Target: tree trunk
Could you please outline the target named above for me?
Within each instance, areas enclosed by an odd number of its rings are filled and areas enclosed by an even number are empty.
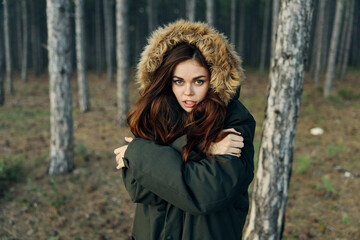
[[[142,21],[140,17],[137,17],[135,20],[135,25],[139,27],[136,27],[135,30],[135,51],[133,56],[135,57],[135,62],[139,61],[138,60],[138,55],[139,57],[141,53],[141,49],[143,46],[143,42],[142,42],[144,38],[143,36],[143,32],[140,27],[142,23]]]
[[[329,47],[329,35],[330,23],[330,19],[332,19],[330,16],[330,4],[325,4],[324,14],[324,24],[322,29],[323,33],[323,38],[321,54],[321,68],[320,72],[323,73],[325,72],[328,57]]]
[[[194,0],[186,0],[186,16],[188,20],[194,22],[195,20],[196,5],[196,1]]]
[[[327,36],[324,36],[324,32],[322,29],[322,28],[324,25],[325,2],[325,0],[320,0],[319,9],[319,13],[317,27],[316,26],[317,31],[316,31],[318,35],[316,39],[316,53],[314,79],[315,83],[318,84],[319,84],[320,80],[321,64],[322,48],[323,38]]]
[[[360,34],[359,27],[355,27],[353,31],[354,31],[352,38],[352,43],[351,50],[352,48],[351,55],[351,61],[353,65],[354,66],[360,68],[360,43],[359,45],[360,39]],[[358,23],[359,25],[360,16],[359,11],[355,11],[355,17],[354,15],[355,20],[354,22],[354,26],[359,26]],[[360,9],[360,3],[357,1],[355,1],[355,9]]]
[[[147,0],[147,6],[148,22],[148,29],[149,33],[152,33],[155,28],[155,10],[154,1],[157,1],[155,0]]]
[[[267,103],[265,114],[258,165],[252,198],[251,211],[249,217],[249,223],[245,232],[245,239],[281,239],[284,226],[286,205],[288,197],[288,192],[291,173],[296,128],[300,107],[307,50],[309,39],[309,35],[311,24],[311,18],[312,0],[289,0],[281,2],[274,57],[271,62],[271,69],[269,79]]]
[[[38,12],[35,17],[36,17],[35,34],[36,32],[36,45],[37,51],[36,49],[38,62],[38,74],[36,75],[40,75],[43,72],[44,68],[43,49],[41,45],[42,44],[41,31],[41,22],[40,15]],[[72,36],[74,35],[73,33]],[[37,8],[38,10],[38,7]]]
[[[4,105],[5,101],[5,91],[4,86],[3,69],[3,62],[4,62],[2,53],[0,52],[0,106]],[[2,46],[0,46],[0,51],[2,51],[3,51]],[[1,41],[0,43],[1,45]]]
[[[23,47],[22,51],[21,72],[21,77],[23,82],[27,82],[28,81],[27,68],[28,48],[28,34],[27,15],[27,0],[22,0],[22,10],[23,32],[23,42],[22,47]]]
[[[233,45],[235,45],[236,35],[236,0],[231,0],[231,14],[230,35],[230,40]]]
[[[264,75],[264,71],[266,56],[267,51],[268,33],[268,28],[270,13],[270,1],[266,1],[265,6],[265,10],[263,27],[262,36],[261,50],[260,65],[259,81],[261,81]]]
[[[353,55],[356,55],[355,62],[357,67],[360,68],[360,36],[360,32],[359,27],[356,28],[356,32],[357,34],[355,35],[356,37],[353,42],[354,42],[353,49],[355,49],[355,54]],[[359,11],[356,11],[355,13],[357,17],[354,25],[356,26],[359,26],[360,21],[360,15]],[[359,6],[355,9],[360,9],[360,4],[357,0],[356,3],[357,6]],[[356,50],[357,48],[357,52]]]
[[[76,46],[77,71],[78,85],[79,105],[81,112],[85,112],[90,109],[90,105],[88,93],[88,89],[86,75],[85,52],[85,48],[84,13],[84,0],[75,0],[75,10]]]
[[[22,0],[15,2],[16,6],[16,38],[17,36],[16,43],[17,44],[16,51],[17,55],[16,64],[17,70],[21,71],[22,57],[22,48],[23,50],[22,43],[22,20],[21,22],[22,13],[21,8],[22,8],[21,4]]]
[[[40,55],[38,46],[39,38],[37,29],[38,27],[38,22],[35,20],[37,19],[36,12],[36,6],[35,8],[36,2],[30,1],[29,0],[31,12],[31,47],[32,53],[31,51],[32,61],[32,65],[34,73],[37,77],[40,73],[40,66],[39,55]]]
[[[340,27],[339,40],[338,52],[335,63],[335,78],[339,79],[340,77],[340,67],[343,61],[343,59],[345,52],[345,45],[347,33],[349,29],[349,26],[350,8],[349,9],[350,0],[344,0],[343,14],[343,18],[342,23]]]
[[[318,44],[319,26],[319,12],[320,6],[319,1],[315,1],[314,3],[313,14],[313,21],[311,30],[310,35],[309,56],[309,60],[308,65],[306,69],[309,73],[309,75],[313,80],[314,78],[315,68],[316,54],[317,50],[318,52]]]
[[[95,0],[95,35],[96,55],[96,72],[98,77],[100,77],[102,75],[103,67],[103,61],[102,55],[103,57],[102,49],[102,45],[103,45],[102,41],[102,37],[103,33],[101,25],[101,5],[100,0]]]
[[[278,20],[280,7],[280,0],[273,0],[272,11],[272,18],[271,35],[271,51],[270,56],[272,60],[274,53],[275,49],[276,37],[276,33],[278,24]]]
[[[153,19],[153,0],[147,0],[147,6],[148,22],[148,29],[149,33],[153,33],[152,32],[154,28]]]
[[[128,29],[128,4],[127,0],[116,0],[116,27],[117,57],[117,95],[118,115],[117,120],[119,125],[124,127],[127,126],[126,120],[129,107],[128,84],[129,74],[129,55],[128,48],[129,50]]]
[[[113,62],[114,64],[113,57],[112,59],[114,49],[113,44],[113,34],[114,36],[113,29],[113,18],[112,13],[113,15],[112,9],[113,1],[111,0],[104,0],[104,6],[103,4],[104,12],[104,18],[105,38],[106,55],[107,71],[107,78],[109,82],[112,82],[113,78],[114,67]]]
[[[0,106],[4,105],[5,101],[5,95],[4,82],[3,73],[4,57],[3,52],[4,54],[3,43],[3,39],[4,38],[0,37]],[[0,31],[1,33],[3,29],[1,27],[2,27],[2,23],[0,22]],[[1,14],[0,12],[0,15],[2,18]]]
[[[209,25],[214,26],[215,26],[215,0],[206,0],[206,18]]]
[[[240,9],[239,26],[238,44],[238,48],[239,54],[243,56],[244,54],[244,43],[245,21],[245,1],[241,0],[240,1]]]
[[[324,97],[328,97],[330,93],[332,90],[334,78],[335,69],[335,65],[337,54],[339,43],[339,38],[341,26],[342,16],[343,12],[344,0],[337,0],[336,5],[335,21],[334,22],[331,40],[330,50],[327,67],[326,77],[324,89]]]
[[[7,0],[3,0],[4,20],[4,32],[5,46],[6,66],[6,72],[8,92],[11,94],[15,93],[14,92],[13,82],[12,71],[12,61],[11,52],[10,39],[9,20],[8,6],[8,2]]]
[[[349,3],[349,19],[347,20],[348,24],[347,32],[345,34],[346,36],[344,45],[345,47],[344,53],[340,71],[340,79],[345,81],[346,79],[346,71],[348,63],[349,57],[351,38],[353,30],[353,26],[354,26],[353,22],[354,15],[355,1],[353,0],[349,0],[348,5]]]
[[[48,39],[49,68],[50,84],[50,107],[51,113],[50,117],[51,127],[50,158],[50,163],[48,171],[49,175],[58,175],[65,174],[72,171],[73,167],[73,130],[72,107],[71,80],[71,73],[72,69],[71,62],[71,36],[70,32],[71,0],[47,0],[47,17]]]

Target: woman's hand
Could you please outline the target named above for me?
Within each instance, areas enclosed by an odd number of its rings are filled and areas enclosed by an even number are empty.
[[[225,138],[218,142],[214,143],[211,144],[210,149],[210,154],[215,155],[229,154],[232,155],[239,157],[241,156],[241,150],[244,146],[244,139],[239,132],[232,128],[233,129],[226,129],[221,132],[224,133],[229,133]]]
[[[119,169],[123,168],[124,167],[125,167],[123,159],[125,152],[127,149],[128,145],[125,145],[121,147],[114,150],[114,152],[116,156],[116,161],[118,165],[116,168]],[[125,141],[128,143],[129,143],[134,139],[130,137],[129,137],[125,137]]]

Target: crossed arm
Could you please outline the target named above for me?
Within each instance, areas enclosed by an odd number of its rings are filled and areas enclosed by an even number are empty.
[[[214,143],[211,144],[210,150],[210,154],[213,155],[223,155],[227,154],[239,157],[241,156],[241,150],[244,146],[244,138],[242,137],[240,132],[238,132],[233,128],[229,129],[226,129],[222,132],[229,133],[225,138],[218,142]],[[119,169],[125,167],[123,159],[128,146],[127,144],[114,150],[114,152],[116,156],[116,161],[118,165],[116,168]],[[129,143],[134,139],[130,137],[125,137],[125,142]]]

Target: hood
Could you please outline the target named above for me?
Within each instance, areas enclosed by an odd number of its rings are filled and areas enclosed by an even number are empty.
[[[216,92],[222,101],[227,105],[232,98],[235,97],[236,93],[245,77],[241,65],[241,59],[234,50],[233,46],[229,43],[225,36],[207,24],[199,22],[195,23],[183,20],[180,20],[163,27],[156,29],[148,40],[148,44],[144,50],[137,68],[137,80],[140,85],[140,93],[142,94],[152,82],[152,75],[161,64],[165,53],[173,48],[180,43],[185,42],[196,46],[202,53],[206,60],[210,65],[210,74],[211,72],[210,86],[214,92]]]

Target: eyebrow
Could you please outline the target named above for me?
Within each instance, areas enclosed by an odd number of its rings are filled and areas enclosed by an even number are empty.
[[[193,80],[199,79],[204,77],[205,78],[207,77],[203,75],[199,75],[201,76],[194,77]],[[183,78],[179,77],[175,75],[174,74],[173,78],[177,78],[183,80]]]

